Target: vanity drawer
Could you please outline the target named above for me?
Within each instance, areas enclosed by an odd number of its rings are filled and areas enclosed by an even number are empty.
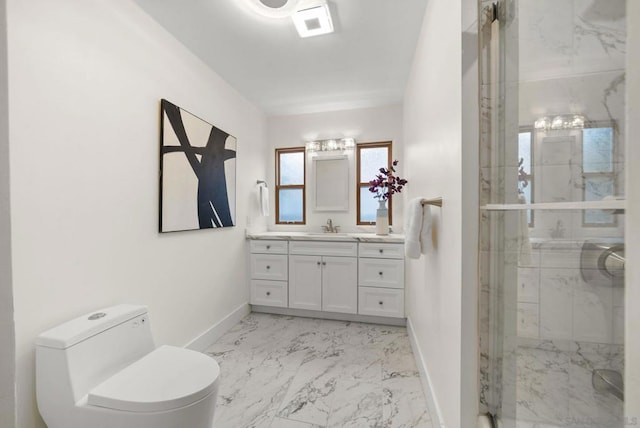
[[[287,254],[288,246],[288,242],[284,240],[250,240],[250,249],[251,253],[278,254]]]
[[[357,257],[357,242],[337,242],[315,241],[291,241],[289,247],[289,254],[309,255],[320,256]]]
[[[373,287],[379,287],[404,289],[404,260],[390,259],[359,258],[359,278],[358,282],[360,286]]]
[[[404,259],[404,244],[386,243],[359,243],[359,257],[377,258]]]
[[[359,287],[358,313],[362,315],[383,316],[400,318],[404,318],[404,290],[398,289],[379,288],[373,287]]]
[[[283,281],[253,280],[251,282],[251,298],[250,303],[256,305],[283,307],[288,307],[288,297],[287,282]]]
[[[251,254],[251,279],[276,280],[286,281],[288,277],[287,274],[288,270],[287,255],[255,254]]]

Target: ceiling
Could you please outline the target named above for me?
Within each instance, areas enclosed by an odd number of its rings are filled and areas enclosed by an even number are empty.
[[[354,108],[364,108],[401,102],[423,17],[426,0],[328,0],[335,29],[335,33],[303,39],[299,37],[290,18],[267,18],[255,12],[248,3],[252,0],[133,0],[244,96],[269,115],[285,115]]]

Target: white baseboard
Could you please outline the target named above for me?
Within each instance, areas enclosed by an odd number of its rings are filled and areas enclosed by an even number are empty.
[[[403,318],[398,318],[341,313],[337,313],[321,311],[288,308],[274,307],[258,305],[251,305],[252,312],[274,314],[292,316],[324,319],[377,324],[399,326],[405,326],[407,321]]]
[[[202,352],[224,334],[252,311],[248,303],[244,303],[234,310],[228,315],[220,321],[208,329],[186,345],[186,348],[197,351]]]
[[[412,349],[416,360],[416,364],[420,373],[424,392],[429,412],[431,416],[432,422],[434,428],[446,428],[441,416],[441,412],[437,402],[436,396],[432,388],[432,385],[426,364],[423,355],[422,351],[418,343],[412,323],[411,318],[407,317],[407,330]]]

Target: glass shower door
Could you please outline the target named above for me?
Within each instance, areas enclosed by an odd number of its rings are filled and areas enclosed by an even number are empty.
[[[504,427],[623,427],[624,329],[624,154],[625,72],[625,0],[505,0],[497,3],[480,1],[481,19],[481,207],[481,407],[495,415]]]

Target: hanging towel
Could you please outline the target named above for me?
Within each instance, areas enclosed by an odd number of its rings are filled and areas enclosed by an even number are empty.
[[[529,235],[529,228],[527,214],[527,210],[519,210],[518,229],[518,261],[520,266],[526,266],[531,264],[531,247]],[[527,204],[526,198],[523,194],[518,194],[518,202],[522,204]]]
[[[426,254],[432,250],[432,222],[431,205],[423,205],[420,203],[422,210],[422,221],[421,232],[420,237],[421,249],[422,254]]]
[[[431,240],[431,214],[430,207],[422,205],[422,198],[415,198],[409,202],[406,218],[405,235],[405,253],[408,258],[418,259],[421,254],[424,254],[431,250],[432,245]]]
[[[268,217],[269,215],[269,192],[267,187],[262,185],[260,187],[260,204],[261,212],[262,216]]]

